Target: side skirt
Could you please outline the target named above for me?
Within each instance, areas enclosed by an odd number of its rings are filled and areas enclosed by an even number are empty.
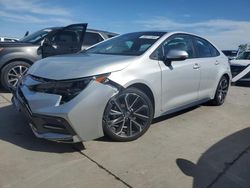
[[[206,98],[204,99],[203,99],[193,102],[192,103],[181,106],[167,111],[163,113],[159,116],[158,117],[165,115],[167,115],[183,110],[188,108],[193,107],[198,105],[209,101],[210,100],[211,100],[210,98]]]

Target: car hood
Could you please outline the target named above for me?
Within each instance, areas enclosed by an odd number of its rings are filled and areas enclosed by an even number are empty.
[[[33,46],[37,46],[31,43],[17,42],[0,42],[0,47],[6,48],[11,47],[20,47]]]
[[[231,65],[236,66],[248,66],[250,64],[250,60],[231,60],[230,63]]]
[[[56,80],[62,80],[79,78],[91,76],[108,73],[121,70],[123,69],[135,60],[137,57],[113,55],[91,54],[83,53],[68,55],[56,56],[43,59],[38,61],[31,66],[28,72],[28,74],[44,78]]]

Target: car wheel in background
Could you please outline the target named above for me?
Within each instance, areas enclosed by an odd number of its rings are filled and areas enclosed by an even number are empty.
[[[111,99],[108,103],[105,110],[103,120],[103,128],[105,135],[116,141],[131,141],[137,139],[145,133],[149,127],[153,118],[153,113],[154,115],[152,103],[147,95],[140,90],[136,88],[131,87],[124,90],[116,96]]]
[[[4,88],[8,90],[9,90],[9,88],[15,89],[17,85],[19,79],[27,73],[28,69],[31,65],[25,62],[20,61],[16,61],[8,64],[2,69],[1,74],[1,83]]]

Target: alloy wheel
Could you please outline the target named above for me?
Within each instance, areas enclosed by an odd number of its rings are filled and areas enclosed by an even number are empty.
[[[228,82],[227,78],[223,77],[220,82],[218,87],[217,94],[219,103],[220,103],[222,104],[225,100],[228,90],[229,85]]]
[[[28,69],[28,67],[22,65],[19,65],[15,66],[9,70],[8,74],[7,72],[7,77],[9,85],[13,87],[16,87],[18,82],[22,77],[23,76],[27,73]]]
[[[150,114],[150,109],[149,105],[145,99],[139,95],[135,93],[124,93],[110,100],[104,115],[104,121],[106,126],[112,133],[118,137],[128,138],[129,137],[135,137],[146,129],[147,129],[150,123],[152,118]]]

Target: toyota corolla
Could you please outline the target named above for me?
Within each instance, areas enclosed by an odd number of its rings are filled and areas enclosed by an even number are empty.
[[[94,139],[106,135],[117,141],[129,141],[137,139],[147,131],[153,118],[174,112],[209,101],[212,105],[222,105],[225,101],[231,78],[230,66],[227,58],[217,47],[204,38],[183,32],[175,32],[150,31],[125,34],[100,43],[78,54],[51,57],[38,61],[29,69],[28,73],[19,83],[12,100],[16,107],[26,115],[32,130],[37,137],[60,142],[79,142]]]

